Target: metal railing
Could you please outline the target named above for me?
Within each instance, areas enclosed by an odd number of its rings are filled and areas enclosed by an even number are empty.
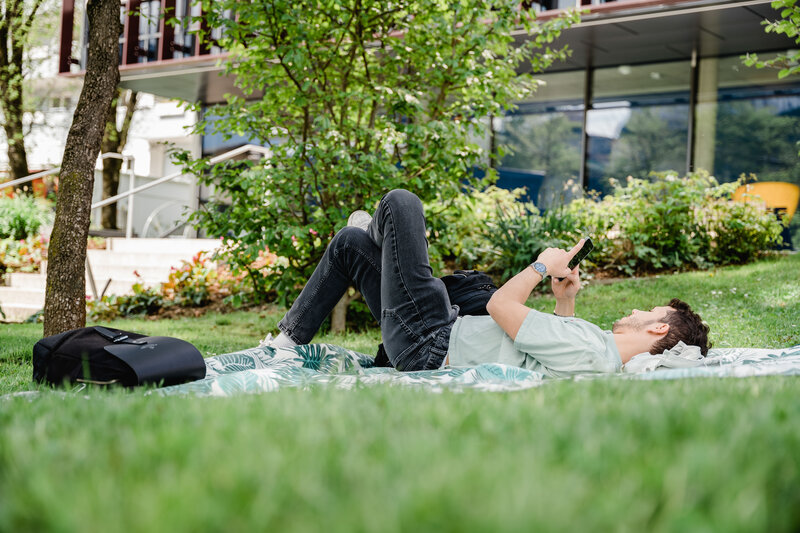
[[[185,172],[179,171],[165,176],[135,188],[135,175],[133,169],[134,157],[117,153],[105,153],[98,156],[101,160],[111,158],[119,159],[123,161],[124,168],[121,170],[121,174],[127,173],[129,177],[129,187],[127,191],[91,204],[91,211],[115,203],[124,198],[129,198],[126,223],[126,238],[132,238],[134,202],[133,198],[136,194],[183,176]],[[212,165],[223,161],[232,159],[248,152],[255,152],[265,156],[269,155],[272,151],[262,146],[248,144],[210,158],[208,163]],[[60,170],[60,166],[21,178],[0,184],[0,189],[22,185],[41,177],[57,174]]]
[[[133,169],[133,156],[124,155],[116,153],[106,153],[99,156],[100,160],[110,158],[121,159],[129,178],[129,189],[124,192],[91,204],[91,211],[117,202],[122,199],[128,198],[126,225],[126,238],[132,238],[134,201],[134,196],[141,192],[176,179],[184,175],[181,170],[135,188],[135,175]],[[229,160],[249,152],[255,152],[265,156],[270,155],[271,151],[263,146],[253,145],[245,145],[208,159],[210,165]],[[0,184],[0,190],[5,188],[18,186],[29,182],[41,177],[56,174],[60,171],[60,166],[55,168],[40,172],[21,178]],[[98,300],[98,292],[87,254],[86,263],[86,271],[93,297]],[[154,213],[159,210],[161,205],[148,218],[148,224]],[[111,280],[107,280],[106,287],[108,286]]]

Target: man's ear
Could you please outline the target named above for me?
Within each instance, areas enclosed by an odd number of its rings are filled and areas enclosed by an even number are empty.
[[[648,325],[647,330],[650,333],[660,336],[664,336],[668,333],[670,328],[669,324],[661,322],[656,322]]]

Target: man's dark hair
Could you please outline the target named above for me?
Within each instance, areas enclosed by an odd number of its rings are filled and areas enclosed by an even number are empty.
[[[695,345],[700,347],[702,355],[706,355],[711,345],[708,341],[709,328],[697,313],[693,312],[690,305],[674,297],[668,304],[673,310],[668,313],[661,321],[669,325],[669,330],[667,334],[653,345],[650,350],[650,354],[660,354],[672,348],[681,340],[688,345]]]

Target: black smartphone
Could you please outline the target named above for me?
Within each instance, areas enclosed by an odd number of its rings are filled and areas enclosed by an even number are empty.
[[[568,268],[571,270],[577,266],[594,248],[591,238],[587,237],[586,236],[583,246],[571,260],[568,264]],[[558,280],[561,281],[565,278],[559,277]]]

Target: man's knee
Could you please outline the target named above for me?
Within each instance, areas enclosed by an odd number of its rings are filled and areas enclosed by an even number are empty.
[[[399,208],[418,207],[422,206],[421,200],[413,193],[404,189],[393,189],[384,196],[383,201],[388,203],[390,206]]]
[[[339,230],[332,239],[329,246],[336,250],[348,247],[368,245],[371,241],[369,235],[361,228],[346,226]]]

